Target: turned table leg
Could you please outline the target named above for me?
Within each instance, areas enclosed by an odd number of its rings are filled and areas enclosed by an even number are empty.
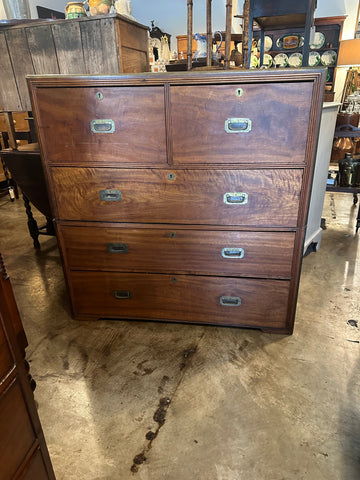
[[[33,216],[29,200],[23,193],[23,198],[27,216],[28,218],[28,222],[27,222],[30,235],[33,239],[34,246],[36,249],[40,249],[40,244],[38,240],[39,235],[39,231],[37,223],[34,217]]]

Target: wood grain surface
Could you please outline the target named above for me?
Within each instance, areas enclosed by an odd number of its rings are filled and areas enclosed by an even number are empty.
[[[312,91],[312,82],[294,83],[219,85],[209,85],[205,88],[201,86],[171,86],[171,113],[173,144],[173,156],[174,164],[199,163],[285,163],[304,164],[305,157]],[[230,133],[225,132],[225,121],[229,118],[243,118],[251,120],[251,128],[250,132]],[[235,95],[240,87],[244,93],[239,97]]]
[[[52,170],[53,182],[59,218],[73,220],[158,223],[182,223],[187,224],[273,226],[296,227],[302,174],[302,169],[286,170],[195,170],[119,169],[55,167]],[[248,193],[248,201],[245,205],[224,204],[224,195],[228,193]],[[99,192],[103,189],[119,190],[122,197],[121,201],[101,201]],[[174,174],[174,180],[169,179],[169,174]]]
[[[111,318],[159,320],[257,327],[271,331],[291,334],[293,327],[304,236],[325,77],[323,72],[312,68],[283,71],[216,71],[104,77],[99,76],[41,77],[29,80],[45,166],[74,318],[81,319]],[[91,119],[113,119],[115,133],[91,133]],[[243,258],[229,258],[221,254],[227,248],[243,248]],[[239,305],[220,305],[220,297],[240,297]],[[234,132],[243,123],[249,130]],[[114,290],[126,298],[115,299]],[[120,57],[121,69],[126,58]],[[229,120],[231,129],[225,128]],[[109,198],[100,197],[105,192]],[[129,47],[123,43],[123,51]]]
[[[71,272],[71,280],[74,297],[74,305],[75,315],[96,315],[100,317],[137,318],[158,320],[171,320],[195,323],[259,326],[278,328],[284,328],[286,324],[286,313],[290,282],[281,280],[255,280],[236,278],[224,278],[186,275],[125,274],[117,273]],[[241,297],[241,306],[224,306],[219,303],[222,296]],[[131,291],[131,298],[117,300],[114,296],[115,291]]]
[[[0,252],[0,430],[0,480],[55,480],[54,474],[49,457],[35,403],[33,392],[30,385],[31,377],[25,357],[26,338],[10,281]]]
[[[32,62],[34,66],[34,71],[38,74],[55,74],[60,73],[56,52],[56,48],[53,39],[50,25],[40,25],[32,28],[25,29],[28,44]]]
[[[2,54],[0,57],[0,62],[1,82],[2,85],[0,89],[0,105],[1,109],[8,110],[7,106],[11,106],[11,110],[17,111],[21,110],[21,102],[17,88],[16,82],[14,77],[13,72],[11,60],[9,55]],[[0,51],[5,52],[7,48],[5,33],[0,32]]]
[[[162,87],[152,87],[141,89],[133,87],[125,87],[121,89],[104,87],[103,88],[63,89],[42,89],[38,91],[38,99],[39,109],[38,126],[43,138],[43,145],[48,162],[60,164],[64,163],[81,164],[112,162],[121,162],[157,164],[166,164],[165,120],[164,105],[164,95]],[[115,122],[115,133],[92,133],[91,121],[95,119],[110,119]],[[99,93],[103,95],[103,99],[99,101],[95,95]]]
[[[86,71],[87,74],[108,74],[115,73],[120,71],[119,60],[118,43],[116,40],[116,28],[112,19],[103,17],[105,18],[90,22],[79,22],[81,34],[82,47]]]
[[[28,94],[27,83],[25,78],[26,74],[30,75],[35,73],[33,64],[30,57],[26,36],[24,31],[19,29],[13,29],[15,30],[10,30],[5,33],[8,51],[11,61],[14,74],[10,74],[15,76],[17,88],[21,102],[24,107],[27,104],[30,108],[21,108],[21,110],[31,110],[30,105],[28,105]],[[6,50],[0,54],[6,56]],[[7,105],[2,105],[5,110]],[[2,80],[3,73],[1,73],[1,78]],[[5,93],[6,98],[7,93]]]
[[[109,228],[106,223],[96,227],[87,227],[60,225],[58,230],[64,242],[66,259],[71,269],[83,269],[128,272],[157,272],[228,276],[273,277],[290,277],[295,233],[289,232],[253,232],[243,231],[239,232],[184,229],[177,225],[167,229],[141,228],[123,228],[119,227]],[[225,257],[221,254],[224,248],[243,248],[243,257]],[[127,245],[121,249],[109,251],[109,244]]]
[[[18,467],[26,456],[36,439],[35,434],[30,423],[26,405],[19,384],[14,382],[0,397],[0,424],[2,427],[2,435],[0,435],[0,468],[1,478],[8,479],[12,478]]]
[[[3,109],[9,111],[28,111],[32,109],[25,78],[26,75],[74,74],[109,75],[134,72],[149,71],[148,54],[148,32],[149,28],[125,17],[114,14],[84,17],[70,20],[42,20],[21,23],[14,25],[3,25],[0,35],[0,49],[1,53],[0,64],[0,104]]]

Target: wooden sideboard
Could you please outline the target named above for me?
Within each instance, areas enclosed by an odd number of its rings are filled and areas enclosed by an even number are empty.
[[[292,333],[308,205],[324,85],[324,70],[302,69],[286,71],[222,71],[197,73],[95,77],[30,77],[29,83],[45,168],[74,318],[78,319],[105,318],[141,319],[252,327],[275,332]]]
[[[31,110],[31,106],[25,76],[33,74],[90,74],[103,75],[123,73],[131,73],[149,71],[148,52],[148,32],[149,28],[124,16],[113,14],[61,20],[38,20],[0,21],[0,104],[3,111],[24,111]]]

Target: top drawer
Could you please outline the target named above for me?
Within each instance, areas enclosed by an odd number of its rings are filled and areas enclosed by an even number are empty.
[[[173,164],[226,163],[233,164],[255,163],[280,164],[304,164],[313,86],[312,82],[288,83],[176,86],[171,86],[171,120],[173,144]]]
[[[64,164],[102,164],[108,162],[140,164],[166,164],[166,148],[164,98],[163,86],[149,86],[147,87],[104,87],[94,88],[90,87],[72,88],[40,88],[37,92],[38,121],[43,150],[49,163]]]

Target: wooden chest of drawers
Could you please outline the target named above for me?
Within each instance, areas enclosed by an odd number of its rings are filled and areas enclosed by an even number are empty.
[[[324,70],[302,69],[290,71],[236,71],[156,75],[142,74],[127,76],[93,77],[33,76],[28,79],[57,230],[74,318],[78,319],[101,318],[141,319],[253,327],[275,332],[292,333],[302,253],[323,89]]]

